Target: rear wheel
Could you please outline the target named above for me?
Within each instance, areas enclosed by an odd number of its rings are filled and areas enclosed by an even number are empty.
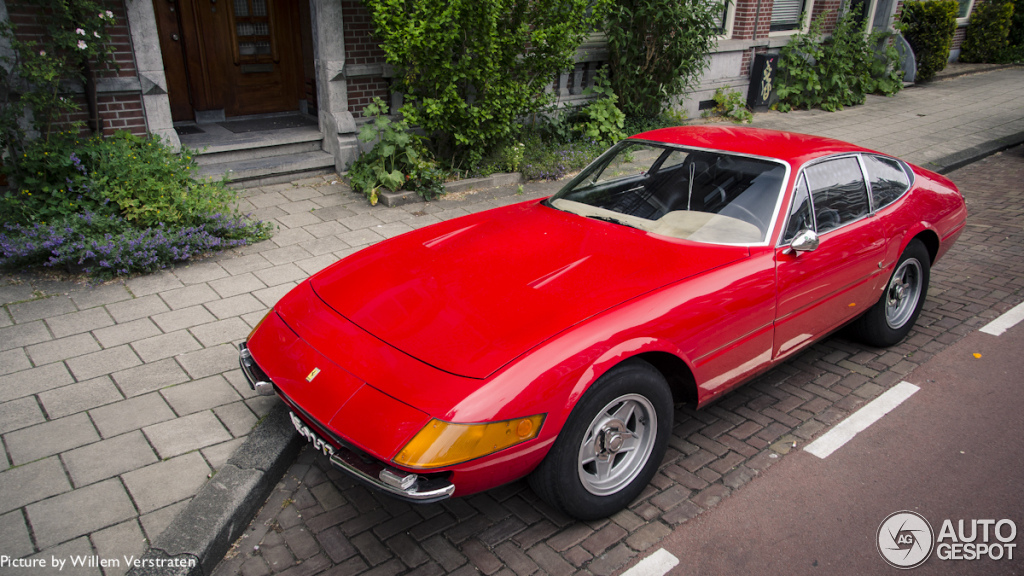
[[[926,297],[930,276],[930,255],[922,242],[916,239],[909,244],[900,258],[880,300],[854,325],[858,336],[864,342],[877,347],[886,347],[896,344],[906,337],[916,322]]]
[[[587,520],[607,517],[627,506],[651,480],[664,455],[672,425],[672,396],[664,377],[651,364],[635,359],[616,366],[600,378],[584,395],[574,409],[550,452],[529,479],[534,491],[550,504],[577,518]]]

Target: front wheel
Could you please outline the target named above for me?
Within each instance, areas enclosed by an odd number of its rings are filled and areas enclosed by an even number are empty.
[[[551,450],[529,479],[534,491],[550,504],[577,518],[588,520],[606,517],[624,508],[637,497],[653,476],[664,455],[672,426],[672,396],[664,377],[651,365],[635,358],[616,366],[600,378],[584,395],[574,409]]]
[[[930,275],[930,255],[921,241],[914,238],[901,256],[880,300],[857,321],[855,328],[860,339],[871,346],[886,347],[896,344],[906,337],[916,322],[926,298]]]

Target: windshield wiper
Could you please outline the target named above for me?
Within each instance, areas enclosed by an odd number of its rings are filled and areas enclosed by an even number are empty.
[[[586,217],[598,220],[612,223],[628,227],[640,229],[638,227],[612,217],[592,215],[589,215]]]

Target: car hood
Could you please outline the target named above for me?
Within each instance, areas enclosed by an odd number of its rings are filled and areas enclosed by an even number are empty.
[[[417,230],[362,250],[318,273],[311,281],[312,288],[327,305],[364,330],[410,356],[450,374],[482,379],[534,346],[577,323],[646,292],[749,255],[745,247],[707,245],[672,239],[627,227],[562,212],[538,202],[527,202],[460,218]]]

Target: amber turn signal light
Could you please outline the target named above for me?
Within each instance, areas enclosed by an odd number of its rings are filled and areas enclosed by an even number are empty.
[[[413,468],[433,468],[447,466],[487,455],[536,437],[544,419],[544,414],[491,423],[470,424],[451,423],[432,418],[399,453],[394,459],[395,464]]]

